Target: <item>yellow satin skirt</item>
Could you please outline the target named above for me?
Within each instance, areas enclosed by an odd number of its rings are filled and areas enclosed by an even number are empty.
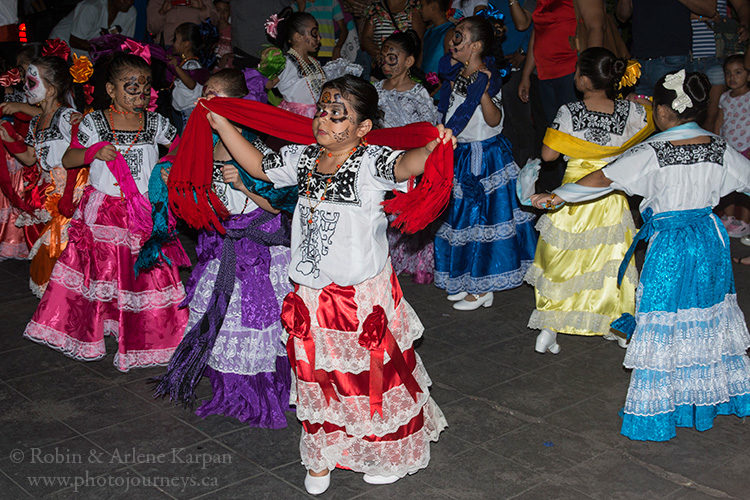
[[[536,306],[527,325],[534,329],[548,328],[561,333],[591,336],[608,334],[610,323],[624,313],[635,314],[635,288],[639,279],[634,265],[630,265],[621,285],[617,287],[617,271],[635,235],[635,227],[627,200],[623,195],[614,193],[594,201],[566,205],[541,217],[536,226],[540,234],[533,265],[528,270],[525,280],[535,287]],[[600,169],[607,162],[575,160],[570,160],[562,183],[574,182],[591,172]]]

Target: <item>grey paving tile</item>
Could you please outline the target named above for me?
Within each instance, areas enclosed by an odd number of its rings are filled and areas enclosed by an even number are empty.
[[[494,386],[482,391],[478,395],[495,401],[507,407],[534,417],[542,417],[561,410],[590,397],[589,393],[575,385],[569,383],[563,380],[552,380],[533,373],[520,376],[510,381]]]
[[[22,488],[17,484],[0,469],[0,491],[2,491],[3,497],[11,499],[32,498],[34,497],[26,490]]]
[[[469,398],[465,398],[442,406],[441,407],[449,424],[448,430],[440,437],[451,435],[459,437],[464,441],[475,444],[481,444],[493,438],[510,432],[526,425],[525,420],[515,417],[509,412],[510,408],[504,407],[493,400],[481,400]]]
[[[560,473],[607,451],[610,448],[596,441],[590,440],[554,425],[532,423],[482,443],[482,447],[496,454],[504,456],[524,465],[529,468],[542,473]]]
[[[219,498],[223,500],[246,500],[249,498],[255,500],[272,500],[285,499],[283,500],[308,499],[312,497],[303,492],[304,486],[300,483],[299,487],[303,489],[297,488],[271,474],[266,473],[232,485],[204,495],[199,498]]]
[[[331,484],[329,488],[325,493],[324,498],[334,500],[339,500],[357,498],[371,490],[382,491],[380,487],[367,484],[363,480],[363,474],[341,469],[335,469],[331,474]],[[304,490],[304,479],[306,474],[306,470],[302,464],[299,462],[289,464],[274,470],[274,474],[285,479],[289,483],[298,487]]]
[[[129,458],[136,454],[161,454],[172,456],[183,448],[205,440],[208,436],[170,416],[158,411],[129,420],[122,420],[102,429],[88,433],[85,436],[111,453],[120,461],[121,465],[133,465],[133,459]]]
[[[553,482],[545,482],[534,487],[516,496],[512,497],[515,500],[547,500],[551,499],[560,500],[579,500],[592,498],[578,490],[564,485],[557,484]]]
[[[247,428],[219,436],[217,440],[243,456],[267,469],[271,469],[299,461],[299,443],[301,426],[292,413],[287,413],[288,428],[275,430],[271,429]]]
[[[616,405],[596,397],[582,402],[574,406],[545,417],[545,421],[568,430],[589,439],[597,441],[611,447],[625,446],[630,440],[620,434],[622,420],[617,413],[622,404]]]
[[[34,401],[42,401],[47,400],[62,401],[111,387],[111,382],[79,364],[75,366],[57,369],[10,380],[8,384],[28,398]]]
[[[465,352],[461,347],[442,341],[428,334],[419,339],[413,344],[416,351],[422,359],[426,367],[431,367],[448,360]]]
[[[75,486],[47,495],[46,498],[53,499],[93,499],[98,500],[104,498],[115,500],[119,499],[136,500],[165,499],[174,498],[152,485],[157,485],[161,487],[172,484],[182,484],[181,476],[159,476],[143,477],[128,467],[94,477],[88,477],[83,479],[80,486]]]
[[[433,382],[439,382],[447,387],[451,387],[462,393],[469,394],[475,394],[490,386],[512,379],[522,374],[520,370],[500,364],[486,358],[482,358],[469,354],[463,354],[449,359],[444,362],[426,368]]]
[[[156,408],[154,405],[143,400],[119,386],[113,386],[108,389],[62,402],[47,400],[37,404],[37,408],[57,416],[60,420],[82,433],[90,432],[154,412]]]
[[[36,498],[46,495],[84,481],[89,477],[93,477],[122,468],[120,464],[112,464],[103,450],[83,437],[77,436],[68,440],[54,444],[25,450],[23,455],[16,453],[12,458],[16,463],[3,462],[3,471],[10,477]]]
[[[0,353],[0,379],[5,380],[11,380],[15,378],[36,374],[46,371],[61,368],[70,368],[81,362],[75,361],[59,352],[48,347],[25,339],[25,346]]]
[[[28,295],[17,300],[0,302],[0,353],[12,349],[29,346],[28,340],[24,339],[22,335],[26,325],[38,305],[38,299],[32,296]]]
[[[525,491],[539,482],[538,475],[529,469],[513,461],[493,454],[481,448],[477,448],[438,463],[433,463],[426,469],[417,473],[416,478],[424,483],[440,489],[444,494],[452,498],[464,499],[489,498],[507,498]]]
[[[262,469],[257,465],[230,451],[215,441],[208,440],[180,449],[176,449],[168,453],[160,463],[155,460],[145,460],[131,467],[145,478],[178,478],[179,480],[161,483],[159,488],[174,498],[192,498],[212,492],[263,473]]]
[[[358,499],[380,499],[387,498],[410,499],[418,500],[419,499],[450,499],[451,497],[446,494],[442,488],[427,484],[420,480],[420,471],[414,475],[404,477],[395,483],[388,485],[378,486],[368,485],[362,481],[368,487],[364,494],[356,497]]]

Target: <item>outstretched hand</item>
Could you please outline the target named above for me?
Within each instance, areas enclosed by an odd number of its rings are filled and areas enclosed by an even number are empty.
[[[447,144],[451,141],[453,149],[455,149],[457,144],[457,140],[453,133],[451,129],[445,128],[443,124],[438,124],[436,127],[438,131],[438,137],[428,143],[425,147],[428,153],[432,153],[434,150],[440,143]]]

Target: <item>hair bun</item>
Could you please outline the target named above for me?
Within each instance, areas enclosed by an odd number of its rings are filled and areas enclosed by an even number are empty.
[[[685,79],[683,86],[683,89],[693,102],[699,104],[706,104],[709,99],[709,94],[711,85],[706,75],[699,72],[688,73]]]
[[[612,64],[611,71],[612,81],[619,82],[625,74],[627,67],[627,61],[622,58],[615,58]]]

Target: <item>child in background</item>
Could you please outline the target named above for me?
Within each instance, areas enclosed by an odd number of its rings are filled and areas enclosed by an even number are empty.
[[[290,333],[288,350],[295,355],[296,389],[292,396],[302,428],[300,447],[302,462],[308,471],[304,485],[309,494],[321,494],[329,487],[332,469],[338,467],[364,473],[364,480],[371,484],[388,484],[428,466],[431,443],[447,425],[444,416],[428,392],[430,380],[412,343],[422,335],[423,328],[410,305],[405,300],[388,258],[385,216],[381,204],[387,191],[406,189],[409,177],[422,174],[429,155],[440,143],[447,144],[452,140],[450,130],[438,127],[438,137],[421,148],[401,152],[362,141],[378,118],[378,96],[372,85],[359,77],[345,76],[325,83],[312,125],[316,143],[309,145],[292,144],[275,153],[260,146],[263,152],[246,141],[228,120],[210,111],[209,123],[219,134],[230,153],[250,175],[279,187],[298,186],[300,194],[292,221],[292,258],[288,273],[296,288],[284,301],[281,317]],[[396,374],[394,358],[381,371],[389,387],[382,395],[382,403],[372,402],[382,389],[367,381],[376,376],[370,368],[378,349],[374,342],[378,331],[391,338],[392,352],[401,351],[404,378]]]
[[[339,0],[296,0],[296,4],[292,4],[300,12],[306,12],[312,15],[317,21],[320,35],[320,45],[317,55],[318,60],[324,64],[329,61],[341,57],[341,50],[348,35],[348,29],[344,21],[344,17]],[[338,38],[336,35],[336,30],[338,30]]]
[[[380,123],[383,128],[398,127],[417,122],[428,122],[434,125],[438,120],[438,113],[428,92],[421,84],[413,80],[411,75],[420,52],[420,39],[413,29],[405,32],[394,33],[386,39],[381,50],[381,65],[386,78],[374,84],[379,96],[379,108],[384,113]],[[394,271],[398,274],[405,272],[411,274],[416,283],[429,283],[433,281],[434,261],[433,230],[426,229],[414,234],[405,234],[393,227],[388,226],[388,237]]]
[[[246,188],[239,176],[238,166],[218,136],[213,133],[213,190],[232,216],[222,222],[228,234],[205,230],[198,234],[197,261],[186,287],[190,315],[185,334],[177,353],[200,351],[200,338],[191,331],[200,326],[206,316],[221,314],[214,331],[215,339],[203,373],[210,379],[214,396],[195,411],[201,417],[218,414],[235,418],[251,426],[270,428],[286,428],[285,411],[289,410],[290,368],[282,338],[284,331],[280,322],[281,304],[286,294],[293,290],[287,276],[290,254],[288,246],[288,219],[268,202],[278,190],[266,189],[262,197]],[[243,98],[248,92],[243,73],[235,69],[223,69],[211,76],[204,87],[204,98],[225,97]],[[190,402],[194,387],[175,387],[170,381],[184,378],[173,376],[185,368],[178,363],[184,356],[175,354],[156,393]],[[223,258],[233,259],[235,269],[228,269],[220,277]],[[213,305],[221,302],[222,293],[229,302],[222,315]],[[247,140],[255,140],[255,135],[245,129],[240,131]],[[255,184],[270,188],[269,184],[255,179]],[[232,245],[230,258],[224,245]],[[223,289],[220,283],[232,283]]]
[[[171,66],[176,75],[172,92],[172,106],[176,112],[178,133],[181,133],[195,105],[196,100],[202,95],[203,86],[195,78],[195,71],[202,69],[199,57],[202,53],[204,42],[197,24],[191,23],[183,23],[175,29],[173,48],[174,52],[179,55],[179,59],[172,57]]]
[[[728,141],[731,145],[745,156],[750,158],[750,86],[748,82],[749,73],[744,65],[743,55],[731,55],[724,61],[724,70],[726,85],[730,88],[719,97],[719,114],[716,124],[718,133]],[[724,208],[722,220],[730,237],[743,237],[743,243],[750,245],[750,211],[747,198],[733,193],[730,197],[731,203]],[[738,261],[744,264],[750,264],[750,258],[744,258]]]
[[[425,74],[432,73],[438,74],[438,64],[440,59],[448,50],[454,24],[448,20],[446,13],[450,6],[450,0],[421,0],[421,8],[420,13],[427,27],[424,36],[424,47],[421,68]]]
[[[219,37],[215,50],[218,62],[214,71],[233,67],[233,50],[231,41],[230,6],[229,0],[214,0],[214,7],[217,13],[217,17]]]
[[[637,273],[633,265],[618,288],[617,270],[634,237],[635,227],[627,200],[623,194],[615,193],[592,202],[567,205],[541,216],[536,226],[540,234],[534,261],[524,279],[535,288],[536,306],[529,319],[528,328],[541,330],[536,341],[535,351],[558,353],[557,333],[603,337],[608,340],[618,340],[621,347],[626,347],[626,339],[610,333],[610,323],[624,314],[634,314]],[[579,54],[575,77],[576,89],[584,95],[582,100],[569,103],[560,108],[545,137],[542,152],[543,161],[555,161],[562,153],[568,161],[563,182],[573,182],[598,169],[638,141],[645,139],[653,130],[644,107],[631,101],[616,98],[617,86],[625,73],[627,62],[604,48],[588,48]]]
[[[496,63],[502,51],[493,26],[485,17],[473,16],[464,19],[456,26],[451,43],[451,51],[441,61],[441,74],[446,78],[440,90],[439,110],[443,113],[446,126],[455,130],[459,144],[455,151],[453,191],[449,205],[435,239],[435,285],[448,291],[448,300],[455,302],[454,309],[466,311],[493,305],[493,292],[519,287],[533,260],[537,237],[533,225],[533,214],[521,208],[516,197],[516,181],[519,169],[513,158],[510,143],[502,134],[503,127],[501,78]]]
[[[170,260],[135,276],[134,267],[137,256],[150,228],[140,228],[144,221],[150,219],[147,200],[141,197],[147,191],[149,177],[158,159],[158,145],[168,145],[176,138],[176,130],[164,116],[146,110],[151,90],[151,68],[142,58],[131,54],[116,53],[109,64],[106,76],[106,90],[112,101],[110,109],[95,111],[86,115],[79,125],[78,140],[85,149],[69,148],[63,157],[63,167],[72,169],[90,162],[90,186],[86,187],[78,209],[69,227],[69,241],[54,267],[47,289],[24,334],[26,338],[58,350],[75,359],[88,361],[100,359],[106,355],[104,335],[112,335],[118,340],[118,351],[114,358],[115,367],[123,373],[133,368],[166,364],[180,341],[188,318],[188,312],[177,308],[186,296],[176,266],[186,264],[187,257],[177,241],[164,247],[165,254]]]

